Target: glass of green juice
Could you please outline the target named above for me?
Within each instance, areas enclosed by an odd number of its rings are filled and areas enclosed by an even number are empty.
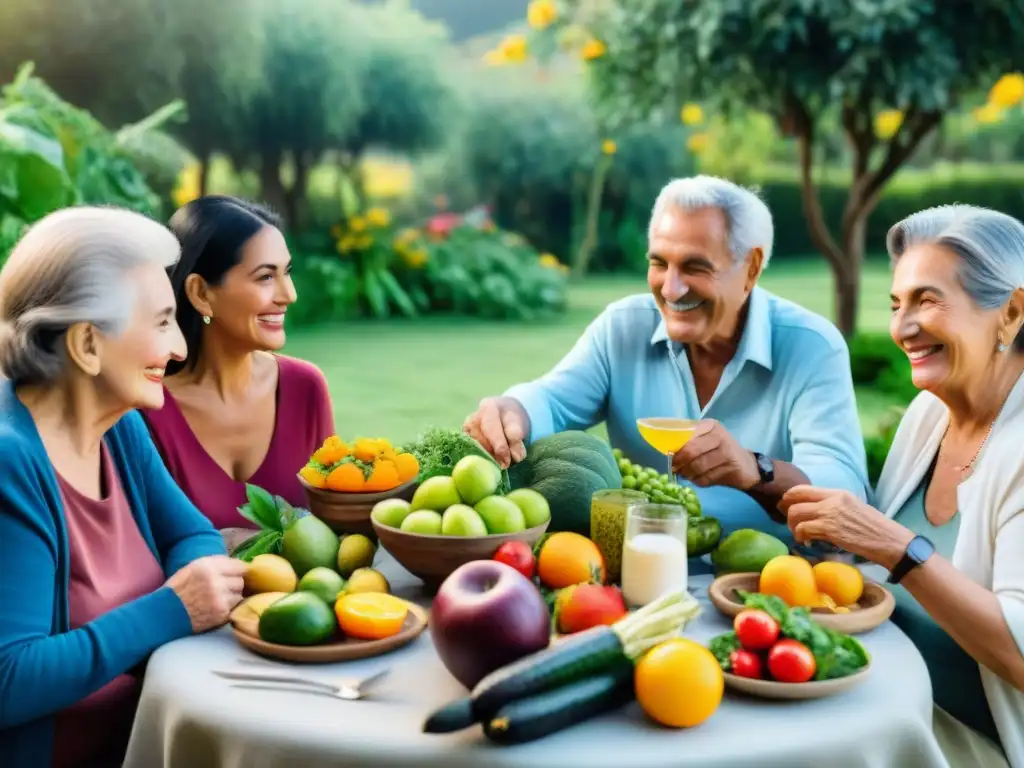
[[[591,504],[590,537],[600,549],[605,562],[607,584],[618,584],[621,574],[621,561],[625,536],[628,511],[631,507],[650,503],[647,495],[640,491],[628,489],[604,489],[593,493]]]

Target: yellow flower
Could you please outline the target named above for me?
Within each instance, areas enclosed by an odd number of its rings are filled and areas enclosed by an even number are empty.
[[[542,267],[549,268],[558,268],[561,264],[558,258],[552,254],[548,253],[540,254],[539,262]]]
[[[351,232],[359,233],[366,229],[366,220],[362,217],[357,215],[352,217],[348,223],[348,227]]]
[[[355,246],[355,239],[350,235],[346,235],[337,241],[336,246],[339,253],[344,254],[349,253]]]
[[[875,118],[875,132],[878,137],[882,139],[888,139],[897,133],[902,124],[904,116],[902,111],[893,109],[881,111]]]
[[[702,152],[707,148],[709,141],[709,136],[705,133],[696,133],[689,136],[686,144],[688,149],[693,153],[698,154]]]
[[[397,246],[405,246],[417,239],[421,235],[417,229],[408,228],[399,233],[395,241]]]
[[[610,139],[607,139],[602,142],[602,152],[606,155],[614,155],[617,150],[617,145],[615,141]]]
[[[999,122],[1003,117],[1004,113],[1004,109],[995,103],[990,102],[981,107],[974,109],[972,113],[973,117],[980,123],[985,124],[989,124]]]
[[[356,238],[355,239],[355,248],[359,250],[365,250],[371,247],[373,243],[373,237],[368,234],[363,234]]]
[[[200,196],[200,167],[197,163],[184,168],[179,175],[177,181],[176,185],[172,193],[172,197],[176,206],[181,207],[194,200]]]
[[[376,207],[369,209],[366,213],[366,220],[371,227],[379,228],[388,226],[391,220],[390,213],[382,208]]]
[[[693,103],[687,103],[682,108],[680,114],[680,118],[683,123],[687,125],[696,125],[701,123],[704,119],[703,111],[700,105]]]
[[[527,20],[530,26],[536,29],[544,29],[557,19],[557,10],[552,0],[533,0],[529,5],[527,11]]]
[[[603,42],[595,38],[591,38],[582,46],[581,55],[584,60],[589,61],[595,60],[604,56],[607,52],[607,47]]]
[[[992,87],[989,93],[989,101],[996,106],[1007,108],[1018,105],[1024,98],[1024,75],[1018,72],[1003,75]]]
[[[402,251],[400,255],[403,262],[407,266],[414,269],[422,267],[428,260],[428,255],[425,249],[416,249],[410,250]]]
[[[504,62],[509,63],[519,63],[526,60],[528,52],[528,47],[526,37],[521,34],[514,34],[507,37],[501,44],[499,49]]]

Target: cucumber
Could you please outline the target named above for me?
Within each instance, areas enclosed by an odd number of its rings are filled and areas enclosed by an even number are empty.
[[[551,647],[523,658],[491,673],[479,682],[472,692],[473,709],[478,721],[484,721],[509,702],[543,692],[573,681],[616,668],[626,668],[632,673],[634,663],[627,657],[618,634],[608,626],[598,626],[573,635]]]
[[[484,733],[491,741],[501,744],[518,744],[536,740],[622,706],[634,697],[632,669],[620,668],[568,683],[560,687],[508,703],[500,709],[484,725]]]
[[[463,697],[433,712],[424,723],[423,733],[449,733],[467,728],[478,722],[477,718],[474,712],[472,699],[468,697]]]

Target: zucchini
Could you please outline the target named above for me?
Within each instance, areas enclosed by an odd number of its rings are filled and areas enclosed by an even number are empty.
[[[700,613],[700,606],[688,592],[683,590],[665,596],[610,626],[600,626],[572,635],[555,645],[521,659],[491,673],[478,683],[469,696],[451,703],[432,714],[424,724],[424,732],[445,733],[466,728],[476,722],[487,722],[503,707],[514,701],[527,698],[605,673],[614,674],[632,673],[635,661],[653,646],[678,635],[688,622]]]
[[[498,744],[518,744],[536,740],[622,706],[634,697],[632,665],[582,679],[542,693],[508,703],[484,724],[484,732],[488,739]]]

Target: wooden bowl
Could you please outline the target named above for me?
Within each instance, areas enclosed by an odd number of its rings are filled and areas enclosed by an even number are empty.
[[[891,593],[876,582],[865,580],[864,590],[860,600],[848,613],[834,613],[827,608],[811,608],[810,612],[813,619],[822,626],[850,635],[864,633],[877,627],[889,619],[895,607],[895,602]],[[753,593],[758,591],[759,574],[754,572],[725,575],[714,580],[708,589],[708,596],[714,607],[727,616],[734,617],[746,608],[736,594],[737,590]]]
[[[724,672],[725,685],[732,690],[760,698],[782,700],[803,700],[821,698],[838,694],[848,690],[864,681],[870,669],[870,664],[854,674],[845,677],[802,683],[785,683],[769,680],[747,678]]]
[[[405,569],[424,582],[428,590],[435,591],[446,578],[460,566],[471,561],[491,559],[501,545],[509,541],[523,541],[532,547],[546,531],[550,522],[516,533],[469,537],[417,534],[381,524],[373,519],[372,523],[380,543]]]
[[[292,646],[270,643],[259,638],[258,621],[232,622],[233,635],[239,644],[256,654],[270,658],[300,663],[332,663],[371,657],[383,654],[408,644],[417,638],[428,627],[428,613],[422,607],[407,601],[409,611],[400,631],[395,635],[377,640],[363,640],[345,637],[339,633],[336,637],[322,644],[307,646]]]
[[[391,498],[401,498],[410,502],[418,485],[415,478],[389,491],[369,493],[348,493],[316,488],[307,483],[300,475],[299,480],[304,489],[310,513],[324,521],[337,534],[363,534],[375,540],[376,536],[370,519],[372,508],[380,501]]]

